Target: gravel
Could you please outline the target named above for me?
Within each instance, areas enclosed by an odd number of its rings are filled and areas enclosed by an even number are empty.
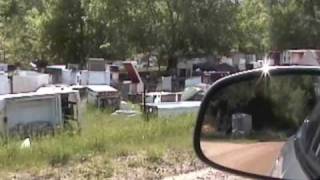
[[[197,180],[218,179],[229,180],[244,179],[239,177],[234,176],[209,168],[197,159],[192,151],[184,152],[178,152],[170,151],[160,157],[155,156],[151,156],[145,153],[141,153],[137,155],[129,155],[116,158],[111,160],[101,155],[88,157],[63,165],[54,167],[50,167],[34,170],[31,169],[22,171],[10,172],[0,172],[0,176],[4,179],[29,180],[47,179],[50,180],[64,180],[75,179],[79,180],[86,179],[116,179],[114,180],[128,179],[132,180],[139,179],[146,179],[183,180],[195,179]]]
[[[171,177],[164,178],[163,180],[245,180],[246,178],[241,177],[233,175],[210,168],[206,168],[201,170],[192,172],[185,174],[175,176]]]

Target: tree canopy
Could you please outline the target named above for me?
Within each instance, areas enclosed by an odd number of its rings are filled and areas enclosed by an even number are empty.
[[[296,48],[319,48],[320,2],[313,0],[269,0],[265,1],[257,0],[161,0],[56,0],[0,0],[0,61],[27,63],[35,59],[47,60],[52,63],[84,63],[87,57],[99,57],[114,60],[120,60],[128,58],[140,53],[155,53],[161,58],[173,62],[180,56],[209,54],[216,55],[225,55],[235,51],[247,53],[265,53],[271,50],[280,50]]]

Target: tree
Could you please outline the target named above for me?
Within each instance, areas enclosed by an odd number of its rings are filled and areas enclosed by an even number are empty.
[[[319,39],[320,34],[318,30],[320,27],[320,10],[319,12],[320,4],[318,1],[308,0],[304,0],[292,1],[287,0],[283,1],[276,1],[271,4],[271,32],[270,37],[272,41],[272,48],[281,50],[290,49],[320,48]]]
[[[168,61],[168,69],[174,69],[177,63],[178,57],[184,56],[215,55],[226,55],[232,51],[263,54],[271,50],[280,50],[300,48],[319,48],[320,10],[320,2],[313,0],[270,0],[266,1],[254,0],[237,1],[233,0],[144,0],[71,0],[0,0],[0,38],[1,52],[12,62],[21,62],[25,64],[35,59],[44,59],[54,63],[79,63],[84,64],[87,57],[99,57],[114,60],[121,60],[130,58],[139,53],[149,55],[153,53]]]
[[[160,39],[162,51],[168,56],[169,65],[168,68],[175,68],[178,56],[206,54],[218,54],[228,52],[233,48],[235,27],[236,28],[235,24],[236,4],[232,1],[219,0],[215,1],[200,0],[196,1],[188,1],[176,0],[172,1],[168,0],[162,0],[163,8],[163,12],[161,24],[162,30],[161,28],[162,35]]]
[[[239,33],[238,39],[239,43],[238,48],[240,52],[253,53],[263,53],[267,52],[270,47],[270,36],[269,32],[270,28],[270,15],[267,1],[255,0],[247,0],[240,4],[238,17]]]
[[[70,0],[66,1],[62,0],[51,0],[46,3],[46,10],[43,25],[44,30],[42,34],[42,40],[43,45],[46,45],[49,50],[48,52],[49,58],[55,62],[66,63],[68,62],[73,63],[84,63],[85,59],[84,45],[84,34],[83,30],[84,26],[84,12],[82,6],[81,0]]]
[[[9,62],[18,62],[22,63],[25,62],[30,61],[37,56],[38,52],[39,44],[39,31],[37,22],[39,17],[40,11],[38,10],[42,9],[42,2],[40,1],[30,0],[32,1],[24,0],[19,1],[13,0],[0,0],[0,37],[3,50],[7,56],[3,59],[9,60]]]

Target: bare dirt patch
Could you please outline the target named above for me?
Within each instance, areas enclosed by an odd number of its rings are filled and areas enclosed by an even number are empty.
[[[133,155],[121,156],[113,160],[107,159],[102,155],[83,158],[81,161],[77,161],[71,162],[65,165],[54,167],[49,167],[45,169],[11,172],[2,172],[0,175],[4,179],[30,180],[37,179],[47,179],[51,180],[70,179],[140,179],[163,179],[163,178],[196,171],[208,167],[199,161],[192,151],[179,152],[169,151],[160,157],[144,153]]]

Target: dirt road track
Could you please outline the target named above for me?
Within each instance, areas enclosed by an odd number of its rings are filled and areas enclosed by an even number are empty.
[[[203,150],[205,155],[211,160],[217,163],[225,166],[230,168],[262,175],[267,175],[271,172],[273,165],[281,150],[284,144],[283,142],[269,142],[247,143],[228,143],[210,142],[206,141],[201,143],[201,146]]]
[[[218,163],[231,168],[263,175],[268,175],[270,172],[274,162],[278,155],[284,143],[282,142],[251,143],[230,143],[210,142],[206,141],[201,143],[204,153],[210,159]],[[243,180],[248,178],[233,175],[220,171],[216,170],[212,168],[207,168],[202,170],[197,171],[172,177],[165,178],[164,180]]]

